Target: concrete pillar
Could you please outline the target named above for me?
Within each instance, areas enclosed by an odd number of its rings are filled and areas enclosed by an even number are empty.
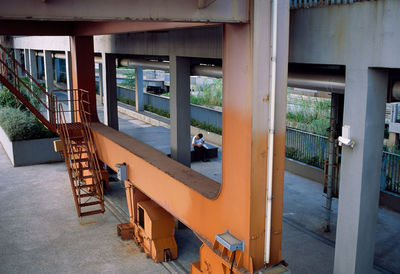
[[[73,97],[72,83],[71,66],[71,55],[70,51],[65,51],[65,59],[66,81],[66,85],[68,100],[68,104],[69,116],[70,121],[73,122],[74,120],[74,105],[72,101]]]
[[[96,103],[96,95],[95,74],[94,55],[94,51],[93,36],[70,36],[71,63],[72,81],[74,92],[74,99],[79,99],[77,90],[80,89],[85,90],[89,92],[88,99],[89,104],[84,106],[86,109],[86,111],[91,114],[86,118],[92,122],[98,122],[97,108]],[[78,110],[80,105],[74,104],[74,109]],[[74,118],[78,121],[80,120],[79,116]]]
[[[103,65],[102,68],[104,99],[104,123],[109,126],[117,130],[118,130],[118,120],[117,97],[116,72],[115,55],[112,54],[102,53],[102,61]]]
[[[143,111],[144,109],[143,87],[143,69],[141,68],[135,68],[135,97],[136,111]]]
[[[36,79],[38,78],[37,69],[37,59],[35,50],[30,49],[29,52],[29,72],[34,79]]]
[[[61,59],[57,58],[55,58],[55,80],[56,82],[60,82],[61,76],[61,66],[60,61],[61,63]]]
[[[24,66],[25,70],[29,72],[30,70],[29,53],[29,49],[24,49]]]
[[[99,92],[101,104],[103,105],[103,101],[104,97],[103,99],[104,94],[103,87],[104,83],[103,85],[103,67],[102,63],[98,63],[98,68],[99,78],[98,83],[99,81]]]
[[[380,177],[384,128],[385,108],[388,80],[387,71],[377,69],[355,68],[346,66],[346,85],[343,124],[350,126],[350,138],[355,141],[355,148],[343,147],[342,152],[342,157],[337,228],[334,269],[334,273],[373,273],[374,253],[380,182]]]
[[[191,158],[190,147],[191,143],[190,136],[190,59],[182,57],[170,56],[170,131],[170,135],[171,157],[181,163],[189,167],[191,163]]]
[[[14,49],[14,57],[18,63],[22,64],[22,53],[20,49]],[[22,74],[22,72],[21,68],[18,67],[18,76],[21,76]]]
[[[45,75],[46,91],[49,93],[51,93],[53,89],[54,91],[53,74],[52,55],[51,51],[45,50],[44,51],[44,63]],[[50,98],[46,97],[46,103],[48,107],[49,105],[49,99]],[[47,118],[50,119],[50,113],[48,109],[47,112]]]

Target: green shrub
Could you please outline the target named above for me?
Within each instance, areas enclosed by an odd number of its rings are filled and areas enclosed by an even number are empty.
[[[135,100],[130,99],[123,97],[118,97],[118,101],[119,101],[126,104],[133,106],[136,106]]]
[[[0,90],[0,107],[21,108],[23,106],[21,102],[6,88],[4,88]]]
[[[151,112],[164,117],[169,118],[170,118],[170,113],[167,111],[160,109],[154,107],[150,105],[144,105],[144,110]]]
[[[197,127],[201,129],[221,135],[222,133],[222,129],[218,127],[202,122],[198,121],[194,119],[191,119],[190,122],[192,126]],[[156,114],[167,118],[170,118],[170,113],[167,111],[156,108],[150,105],[144,105],[144,108],[145,110]]]
[[[8,136],[11,141],[17,141],[34,139],[54,137],[55,135],[46,129],[31,113],[26,111],[22,111],[18,109],[9,107],[2,107],[0,110],[0,125]]]

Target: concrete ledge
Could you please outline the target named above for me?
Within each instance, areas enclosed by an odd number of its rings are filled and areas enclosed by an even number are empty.
[[[397,194],[386,191],[381,191],[380,194],[379,205],[385,207],[389,209],[400,213],[400,195],[395,195]]]
[[[317,182],[323,184],[324,180],[324,171],[325,170],[302,163],[298,161],[287,158],[285,158],[285,170],[300,176]]]
[[[124,107],[125,103],[118,102],[118,111],[133,118],[137,119],[152,125],[155,126],[161,126],[166,128],[170,128],[169,124],[165,122],[161,121],[167,119],[164,117],[160,116],[159,115],[160,119],[157,119],[153,118],[141,113],[138,113],[137,111],[129,109],[128,107]],[[222,135],[220,135],[210,132],[205,132],[205,130],[195,127],[191,126],[190,132],[191,136],[197,135],[198,133],[202,132],[205,140],[210,143],[220,146],[222,146]],[[157,117],[158,115],[152,113],[152,117],[153,116]]]
[[[53,162],[57,162],[62,161],[60,154],[54,151],[53,145],[53,141],[59,138],[51,138],[28,140],[11,142],[6,134],[0,126],[0,141],[2,145],[14,167],[21,166],[39,164]]]

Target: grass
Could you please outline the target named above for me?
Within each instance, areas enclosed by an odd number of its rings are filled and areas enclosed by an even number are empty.
[[[319,98],[303,96],[295,96],[290,92],[288,90],[288,101],[292,101],[292,103],[296,109],[294,110],[287,111],[286,117],[288,126],[301,130],[324,136],[328,136],[329,134],[326,128],[329,128],[330,106],[330,99],[323,98]]]
[[[54,137],[55,135],[46,128],[37,119],[8,89],[4,88],[0,92],[0,124],[3,129],[11,141],[15,141],[35,139]],[[31,103],[38,110],[40,105],[38,99],[31,95],[24,95]],[[35,88],[34,92],[39,95],[41,94],[40,88]],[[23,79],[26,84],[30,84],[27,79]]]
[[[222,106],[222,79],[213,79],[211,83],[204,84],[202,88],[198,91],[197,95],[191,94],[190,95],[190,103],[193,104],[204,106]],[[164,93],[160,95],[167,97],[170,97],[170,93]]]
[[[135,107],[136,105],[136,104],[135,100],[130,99],[123,97],[118,97],[118,101],[120,101],[121,102]]]
[[[222,133],[222,129],[206,123],[198,121],[194,119],[191,119],[190,122],[192,126],[202,129],[208,132],[212,132],[221,135]],[[145,105],[144,108],[147,111],[154,113],[163,117],[170,118],[170,113],[167,111],[156,108],[150,105]]]

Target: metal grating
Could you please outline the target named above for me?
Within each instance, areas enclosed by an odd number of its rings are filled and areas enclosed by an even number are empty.
[[[376,1],[378,0],[290,0],[290,5],[291,9],[311,8],[316,7],[325,7],[335,5],[343,5],[352,4],[357,2]]]

